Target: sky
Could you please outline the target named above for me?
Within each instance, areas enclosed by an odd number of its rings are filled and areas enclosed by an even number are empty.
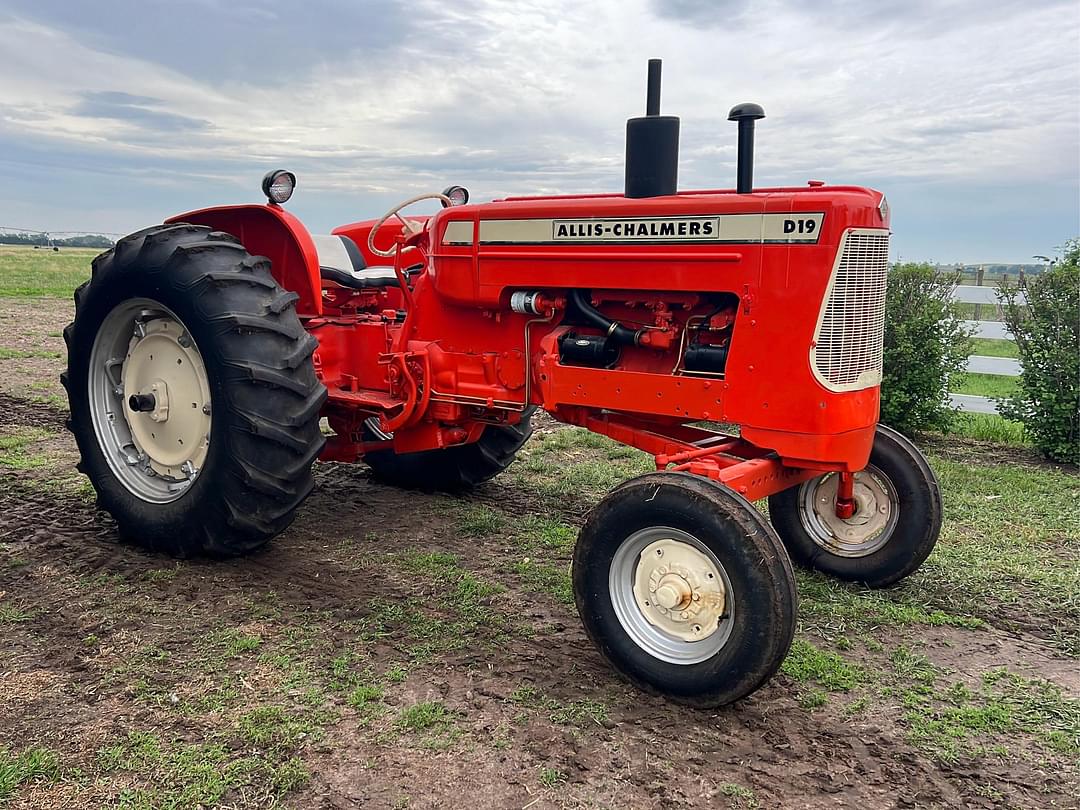
[[[625,119],[643,114],[647,58],[664,59],[663,113],[682,117],[680,189],[733,186],[736,133],[726,114],[736,102],[760,102],[769,116],[758,124],[755,185],[796,185],[810,179],[871,186],[887,193],[893,213],[893,257],[904,261],[1029,262],[1080,233],[1080,4],[1075,0],[612,0],[568,1],[457,0],[187,0],[0,0],[0,226],[56,231],[130,232],[182,211],[214,204],[262,201],[258,182],[269,168],[291,168],[300,178],[290,208],[315,232],[379,214],[399,199],[457,184],[470,188],[474,202],[514,194],[621,191]]]

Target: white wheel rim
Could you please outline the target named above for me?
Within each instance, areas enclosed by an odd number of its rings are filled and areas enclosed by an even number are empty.
[[[684,531],[668,527],[651,527],[634,533],[624,540],[616,551],[609,570],[609,590],[614,611],[622,627],[637,646],[654,657],[669,663],[684,665],[697,664],[714,656],[723,648],[730,636],[735,607],[730,580],[723,566],[712,551],[697,538]]]
[[[834,555],[851,558],[864,557],[874,553],[887,544],[898,522],[900,508],[895,489],[887,477],[877,468],[871,465],[855,474],[854,491],[856,510],[850,519],[837,517],[835,507],[840,474],[831,473],[801,484],[798,500],[800,522],[815,544]]]
[[[150,299],[131,299],[116,306],[104,319],[93,342],[88,377],[89,407],[95,434],[107,463],[119,482],[136,497],[152,503],[168,503],[180,498],[196,479],[205,462],[209,449],[211,417],[209,380],[201,354],[183,322],[169,309]],[[131,407],[132,396],[153,396],[153,409],[138,412]]]

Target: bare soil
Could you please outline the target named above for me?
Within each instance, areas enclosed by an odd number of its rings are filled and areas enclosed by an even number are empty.
[[[0,750],[42,746],[58,752],[65,777],[28,786],[14,794],[12,807],[89,807],[120,804],[125,790],[149,787],[138,771],[104,769],[101,751],[134,731],[151,730],[171,745],[221,739],[230,756],[241,756],[258,744],[235,736],[236,719],[253,706],[275,706],[300,713],[319,701],[319,729],[292,746],[311,777],[279,799],[255,791],[226,793],[224,806],[322,808],[764,807],[769,808],[1077,807],[1075,764],[1033,748],[1022,755],[937,760],[911,742],[899,720],[905,709],[886,697],[855,713],[843,696],[811,711],[802,704],[802,687],[785,674],[736,706],[708,713],[679,707],[632,690],[612,673],[586,638],[571,604],[528,585],[514,523],[538,510],[556,510],[559,519],[576,526],[592,504],[589,496],[563,499],[557,507],[510,473],[463,499],[408,493],[373,484],[363,467],[322,463],[317,469],[317,489],[291,528],[264,552],[244,560],[176,562],[119,543],[111,520],[75,488],[49,485],[37,471],[0,468],[0,604],[17,612],[0,630]],[[916,644],[933,664],[975,684],[994,665],[1051,680],[1075,698],[1080,692],[1076,663],[1036,637],[990,627],[975,629],[918,626],[884,629],[890,640]],[[37,398],[28,378],[0,385],[0,427],[29,426],[55,433],[56,476],[70,475],[74,451],[60,406]],[[6,302],[0,345],[52,349],[67,311]],[[461,623],[462,608],[450,598],[455,583],[420,573],[408,560],[432,552],[454,554],[465,574],[500,587]],[[342,670],[386,684],[380,712],[370,717],[334,685]],[[399,720],[402,710],[425,700],[443,704],[452,718],[425,731],[408,730]],[[461,529],[463,520],[485,508],[504,520],[482,537]],[[259,640],[257,651],[235,653],[211,641],[233,632]],[[56,378],[61,361],[35,357],[34,376]],[[393,613],[395,607],[420,611],[432,621],[422,625]],[[235,685],[236,693],[218,694],[224,682]]]

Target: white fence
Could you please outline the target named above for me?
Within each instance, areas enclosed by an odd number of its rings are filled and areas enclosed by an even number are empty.
[[[1020,376],[1021,371],[1019,363],[1016,359],[973,355],[967,359],[967,371],[971,373],[990,374],[1008,376]],[[981,305],[996,307],[998,303],[996,287],[960,285],[954,289],[953,301],[977,305],[976,316]],[[950,393],[950,398],[953,405],[967,412],[995,414],[997,410],[994,402],[989,398],[975,395]],[[1005,323],[993,321],[971,320],[965,322],[975,337],[994,339],[1014,340],[1013,336],[1008,330]],[[1027,303],[1021,290],[1017,295],[1017,303],[1022,304]]]

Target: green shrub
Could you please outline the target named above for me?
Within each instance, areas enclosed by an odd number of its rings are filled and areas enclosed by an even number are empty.
[[[1032,278],[1026,288],[1027,307],[1017,304],[1017,288],[1003,286],[999,294],[1008,327],[1016,338],[1022,372],[1017,393],[1000,403],[999,410],[1003,416],[1022,421],[1034,445],[1048,458],[1064,462],[1080,462],[1080,333],[1080,237],[1066,243],[1063,259],[1044,272]]]
[[[928,429],[945,430],[950,426],[954,411],[949,405],[948,392],[950,379],[963,373],[972,342],[950,297],[960,276],[939,274],[930,264],[907,263],[894,265],[889,272],[885,316],[884,365],[881,389],[881,421],[906,434]]]

